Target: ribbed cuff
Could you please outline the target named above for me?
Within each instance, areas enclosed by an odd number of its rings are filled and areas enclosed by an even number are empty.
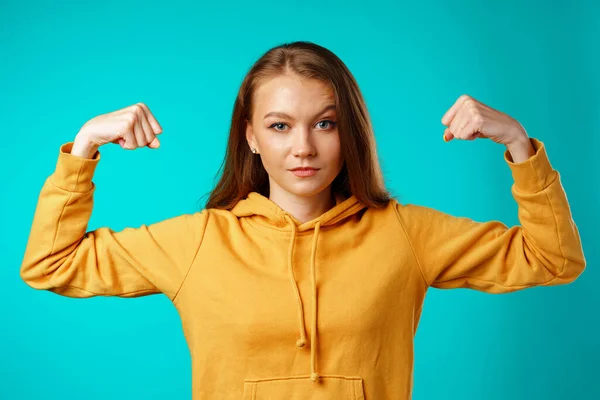
[[[93,187],[92,180],[95,170],[100,159],[100,153],[98,150],[91,159],[70,154],[72,149],[74,142],[69,142],[61,145],[55,171],[50,178],[52,183],[56,186],[64,190],[72,192],[84,192],[89,190]]]
[[[516,189],[521,192],[530,193],[537,193],[547,187],[555,178],[556,172],[551,165],[543,142],[535,138],[530,138],[530,142],[535,150],[535,154],[525,161],[518,163],[513,162],[512,156],[508,150],[505,151],[504,156],[505,160],[508,164],[511,170]]]

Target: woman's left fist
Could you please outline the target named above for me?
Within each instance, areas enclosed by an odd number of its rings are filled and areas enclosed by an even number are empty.
[[[446,126],[444,134],[444,140],[448,141],[454,138],[465,140],[473,140],[477,138],[487,138],[491,139],[495,142],[507,145],[520,142],[527,138],[527,133],[520,123],[508,115],[492,108],[467,95],[461,95],[454,104],[445,114],[442,118],[442,124]]]

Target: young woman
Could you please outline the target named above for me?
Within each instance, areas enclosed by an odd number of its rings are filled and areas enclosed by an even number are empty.
[[[146,146],[157,149],[162,128],[147,106],[141,103],[90,119],[72,141],[61,146],[55,171],[47,179],[41,191],[20,275],[32,287],[71,297],[110,296],[133,297],[164,292],[177,308],[192,356],[193,399],[410,399],[412,390],[413,342],[427,288],[469,288],[490,293],[505,293],[536,286],[566,284],[576,279],[586,267],[580,239],[557,171],[552,168],[542,142],[529,136],[516,120],[467,96],[461,96],[442,118],[445,140],[484,137],[506,146],[504,157],[515,181],[511,191],[519,206],[520,225],[509,228],[498,221],[481,222],[455,217],[427,207],[400,203],[385,190],[377,156],[373,130],[359,87],[343,62],[328,50],[311,42],[296,42],[272,48],[257,61],[244,79],[234,104],[230,134],[221,178],[202,211],[116,232],[107,227],[85,232],[93,205],[93,174],[101,158],[98,148],[106,143],[120,143],[125,150]]]

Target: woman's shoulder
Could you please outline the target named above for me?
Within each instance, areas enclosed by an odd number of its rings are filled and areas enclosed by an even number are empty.
[[[224,223],[228,221],[237,221],[238,217],[232,210],[228,209],[215,208],[211,207],[209,208],[204,208],[194,213],[197,217],[202,219],[206,219],[208,224],[220,223]]]
[[[450,215],[432,206],[404,200],[399,200],[393,197],[385,208],[389,211],[395,213],[400,220],[405,223],[417,223],[422,224],[440,220],[442,218]]]

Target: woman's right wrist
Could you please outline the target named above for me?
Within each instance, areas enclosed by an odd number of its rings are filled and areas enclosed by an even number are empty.
[[[92,159],[98,150],[98,146],[93,144],[88,140],[84,134],[78,133],[75,138],[74,143],[71,150],[71,154],[75,156],[83,157],[88,159]]]

